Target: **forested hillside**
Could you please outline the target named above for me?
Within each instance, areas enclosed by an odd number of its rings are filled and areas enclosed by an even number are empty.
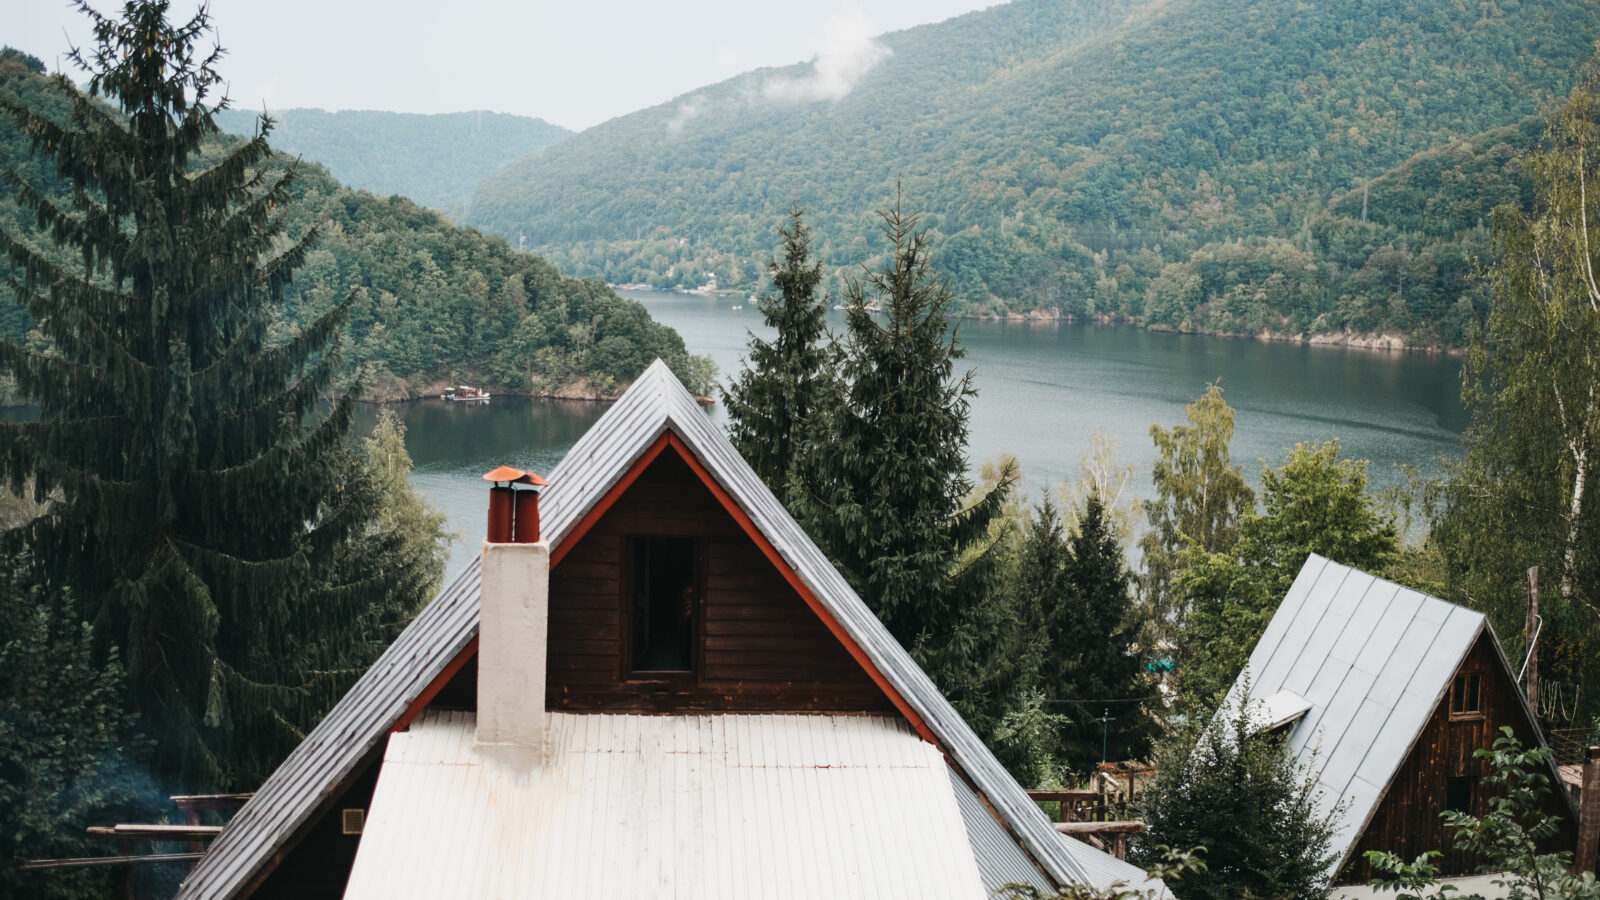
[[[322,163],[343,184],[380,195],[401,194],[420,204],[458,217],[466,209],[476,185],[505,164],[568,136],[572,132],[536,118],[482,111],[430,115],[364,110],[330,111],[298,108],[270,112],[274,120],[273,145],[279,152]],[[220,112],[216,120],[225,131],[246,136],[254,132],[258,111],[239,109]]]
[[[544,259],[512,250],[503,239],[458,226],[400,196],[381,197],[344,187],[319,165],[301,160],[291,191],[296,201],[287,211],[290,236],[320,223],[321,235],[290,286],[281,312],[280,333],[287,335],[360,287],[348,321],[344,358],[346,375],[361,371],[371,397],[399,399],[445,380],[483,382],[504,390],[605,395],[635,376],[655,358],[662,357],[697,391],[708,391],[705,372],[690,378],[693,366],[679,334],[652,321],[641,305],[618,296],[601,282],[564,277]],[[0,53],[0,90],[32,108],[66,111],[38,60],[8,48]],[[48,194],[62,188],[32,154],[28,139],[7,119],[0,121],[0,164]],[[0,292],[0,333],[26,335],[31,325],[28,314]],[[11,191],[0,192],[0,217],[23,233],[30,227]],[[289,155],[279,154],[271,165],[276,170],[296,163]]]
[[[1484,306],[1467,262],[1487,245],[1478,225],[1517,176],[1504,166],[1482,186],[1442,170],[1472,160],[1484,133],[1518,126],[1569,87],[1600,29],[1592,4],[1568,0],[1466,6],[1429,0],[1300,4],[1214,0],[1019,1],[880,38],[891,53],[839,99],[800,100],[783,88],[813,75],[811,64],[753,72],[589,130],[502,169],[479,188],[467,221],[500,234],[522,235],[564,271],[661,285],[698,284],[712,271],[723,286],[752,286],[765,271],[763,244],[786,206],[796,199],[812,213],[821,257],[835,272],[868,261],[873,208],[892,199],[897,178],[939,234],[935,260],[956,288],[962,313],[1031,312],[1130,317],[1155,326],[1226,333],[1401,332],[1417,343],[1457,343],[1465,320]],[[1428,177],[1441,189],[1426,208],[1405,207],[1400,188]],[[1528,135],[1527,126],[1504,134],[1508,146]],[[1370,206],[1364,222],[1358,202],[1365,186]]]

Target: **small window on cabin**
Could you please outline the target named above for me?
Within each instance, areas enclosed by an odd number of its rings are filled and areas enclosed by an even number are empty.
[[[1445,811],[1472,813],[1474,788],[1476,779],[1472,777],[1451,777],[1446,779]]]
[[[1477,718],[1481,716],[1480,698],[1481,677],[1479,672],[1463,672],[1457,674],[1453,680],[1450,701],[1450,718]]]
[[[633,672],[690,672],[694,668],[693,649],[698,605],[695,565],[695,542],[693,538],[660,536],[638,536],[631,540],[632,635],[631,664]]]

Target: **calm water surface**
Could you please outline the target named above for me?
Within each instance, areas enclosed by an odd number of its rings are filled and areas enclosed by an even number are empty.
[[[1183,406],[1218,378],[1237,414],[1233,456],[1255,480],[1260,458],[1276,465],[1295,442],[1341,439],[1345,456],[1368,459],[1374,486],[1398,482],[1397,464],[1411,464],[1432,475],[1443,457],[1455,456],[1467,418],[1459,403],[1460,361],[1435,355],[1377,352],[1152,333],[1125,326],[963,321],[958,330],[979,395],[972,404],[968,454],[974,466],[1006,452],[1018,456],[1030,497],[1076,475],[1095,431],[1104,430],[1116,441],[1118,458],[1137,467],[1136,490],[1145,497],[1154,449],[1148,434],[1152,423],[1181,423]],[[449,571],[465,566],[482,541],[487,489],[479,475],[502,462],[547,473],[604,409],[603,404],[499,397],[485,407],[430,400],[402,407],[417,488],[448,515],[459,536]],[[708,297],[652,292],[625,292],[646,306],[654,318],[680,331],[692,352],[711,355],[724,382],[739,369],[748,331],[766,335],[758,310],[735,296]],[[706,413],[720,425],[726,418],[720,404]],[[842,314],[835,312],[830,327],[842,330]]]

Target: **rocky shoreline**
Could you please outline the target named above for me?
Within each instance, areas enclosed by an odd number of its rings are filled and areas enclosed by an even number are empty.
[[[1182,328],[1162,323],[1142,325],[1135,317],[1100,315],[1082,317],[1045,310],[1034,310],[1026,313],[963,315],[953,318],[980,321],[999,321],[1023,323],[1066,323],[1087,322],[1099,325],[1131,325],[1159,333],[1190,334],[1218,338],[1255,340],[1264,342],[1293,343],[1376,351],[1434,353],[1457,357],[1465,354],[1465,348],[1444,346],[1433,343],[1414,342],[1403,333],[1390,331],[1372,332],[1335,331],[1329,332],[1295,332],[1266,329],[1253,333],[1221,331],[1203,328]]]

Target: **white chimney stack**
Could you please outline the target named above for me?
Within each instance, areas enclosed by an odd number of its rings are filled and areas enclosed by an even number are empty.
[[[542,541],[535,543],[485,543],[482,560],[478,663],[477,742],[482,745],[498,745],[530,752],[534,764],[542,763],[545,737],[545,699],[548,623],[549,543]]]

